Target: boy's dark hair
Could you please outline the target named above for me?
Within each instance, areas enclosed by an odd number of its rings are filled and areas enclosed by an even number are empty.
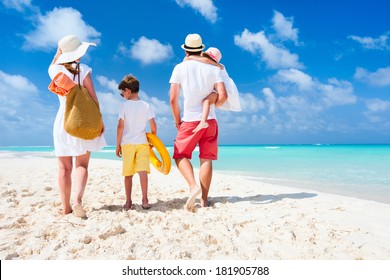
[[[139,91],[139,87],[140,85],[138,80],[131,74],[130,75],[126,75],[122,80],[118,86],[119,91],[120,90],[125,90],[127,87],[133,93],[138,93]]]

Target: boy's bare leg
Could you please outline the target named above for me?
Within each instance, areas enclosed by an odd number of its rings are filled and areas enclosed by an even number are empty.
[[[193,133],[195,133],[202,129],[206,128],[210,125],[207,122],[210,110],[210,105],[214,104],[216,101],[218,97],[218,94],[215,92],[211,92],[203,101],[203,108],[202,117],[200,122],[197,127],[193,130]]]
[[[142,194],[142,207],[145,209],[149,209],[150,207],[148,199],[148,176],[146,171],[142,171],[138,172],[140,179],[141,188]]]
[[[124,206],[124,209],[127,210],[131,209],[132,205],[131,195],[132,191],[132,180],[133,176],[125,176],[124,181],[125,186],[126,202]]]

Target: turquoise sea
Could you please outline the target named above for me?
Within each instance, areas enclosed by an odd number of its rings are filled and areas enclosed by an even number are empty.
[[[219,158],[214,164],[214,168],[220,172],[230,174],[239,174],[261,182],[274,183],[282,185],[350,196],[386,203],[390,203],[390,145],[318,145],[243,145],[219,146]],[[0,158],[2,153],[15,153],[20,156],[26,155],[31,156],[41,156],[54,157],[53,147],[0,147]],[[117,160],[114,146],[107,146],[102,151],[91,154],[93,158]],[[198,164],[198,152],[193,153],[193,161],[195,168]],[[173,147],[168,145],[168,150],[172,156]]]

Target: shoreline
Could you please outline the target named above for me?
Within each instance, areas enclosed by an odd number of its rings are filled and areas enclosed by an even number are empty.
[[[390,205],[390,194],[388,189],[378,188],[374,185],[370,186],[363,183],[364,188],[345,182],[346,183],[329,182],[318,180],[314,181],[305,179],[299,180],[292,178],[264,177],[251,171],[247,171],[226,169],[220,169],[215,163],[214,167],[214,171],[222,175],[240,176],[246,179],[268,184],[284,186],[294,188],[303,189],[307,191],[321,192],[372,201],[388,204]],[[0,151],[0,158],[28,158],[32,157],[49,158],[56,158],[53,150],[52,152],[44,151]],[[103,160],[122,161],[115,157],[102,157],[101,152],[94,152],[91,156],[91,160]],[[197,169],[197,159],[193,158],[194,169]],[[103,152],[103,155],[108,152],[112,152],[111,150]],[[172,165],[175,166],[175,165],[172,161]]]
[[[219,260],[228,259],[251,260],[358,260],[363,259],[390,260],[390,225],[387,220],[390,215],[390,204],[265,183],[248,179],[243,176],[232,176],[215,172],[210,192],[211,207],[200,208],[198,199],[195,213],[186,212],[183,208],[189,193],[185,182],[174,165],[170,174],[163,175],[152,168],[149,178],[149,200],[153,207],[149,210],[142,209],[138,175],[134,176],[133,198],[134,210],[123,211],[124,197],[123,178],[121,174],[121,161],[92,158],[90,162],[89,179],[84,197],[88,219],[82,220],[71,215],[62,216],[57,181],[57,159],[33,157],[1,157],[0,186],[1,197],[0,220],[0,259],[64,259],[163,260],[183,259],[194,260]]]

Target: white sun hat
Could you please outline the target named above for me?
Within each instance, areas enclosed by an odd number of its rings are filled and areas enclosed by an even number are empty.
[[[180,47],[187,51],[191,52],[195,52],[202,51],[205,47],[206,46],[202,44],[202,39],[200,35],[195,33],[194,34],[190,34],[186,36],[185,43]]]
[[[58,45],[62,52],[55,63],[57,64],[61,64],[69,62],[72,62],[82,57],[86,52],[89,46],[96,46],[96,44],[95,43],[85,42],[81,42],[79,38],[74,35],[68,35],[64,37],[58,42]]]

